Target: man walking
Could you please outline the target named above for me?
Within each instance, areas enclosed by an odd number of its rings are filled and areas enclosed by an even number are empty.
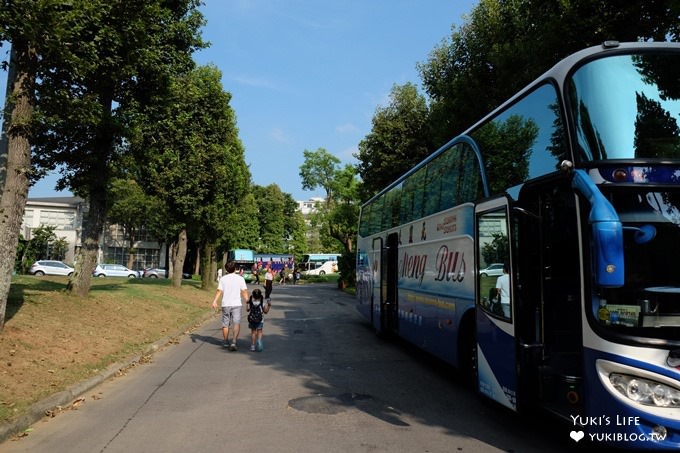
[[[240,324],[242,305],[244,301],[247,301],[249,296],[245,280],[244,278],[236,273],[236,265],[233,261],[229,261],[225,266],[226,274],[220,278],[215,296],[212,305],[213,309],[217,308],[218,298],[222,298],[221,306],[222,316],[222,329],[224,345],[232,351],[237,351],[237,341],[240,331]],[[229,345],[229,330],[230,324],[233,329],[232,341]]]

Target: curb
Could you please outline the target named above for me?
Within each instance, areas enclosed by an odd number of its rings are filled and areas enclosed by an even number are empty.
[[[24,415],[13,421],[0,424],[0,444],[25,431],[37,422],[46,417],[49,412],[58,412],[71,406],[78,397],[111,378],[121,371],[142,362],[143,358],[157,352],[167,345],[172,344],[173,340],[181,337],[201,326],[214,317],[214,313],[210,312],[193,323],[178,331],[173,335],[167,336],[150,345],[143,351],[123,361],[112,364],[103,371],[94,376],[74,385],[66,390],[59,392],[33,404]]]

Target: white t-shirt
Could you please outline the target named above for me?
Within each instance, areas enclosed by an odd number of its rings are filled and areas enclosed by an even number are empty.
[[[243,290],[247,290],[247,286],[244,278],[236,273],[230,273],[220,278],[218,286],[218,289],[222,291],[222,307],[233,307],[242,306],[241,291]]]
[[[510,285],[509,274],[503,274],[502,276],[498,277],[497,281],[496,286],[500,291],[501,300],[501,304],[505,304],[510,305]]]

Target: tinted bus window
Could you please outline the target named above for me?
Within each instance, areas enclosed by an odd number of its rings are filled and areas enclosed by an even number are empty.
[[[478,144],[484,157],[491,194],[497,194],[531,179],[556,171],[563,159],[571,159],[567,152],[563,123],[559,112],[557,94],[552,84],[544,84],[476,130],[471,135]]]
[[[678,72],[677,56],[673,54],[642,54],[638,55],[623,55],[595,60],[586,64],[575,72],[569,90],[569,98],[577,129],[578,157],[581,161],[634,158],[680,158],[680,130],[677,121],[680,116],[680,95],[677,90]]]

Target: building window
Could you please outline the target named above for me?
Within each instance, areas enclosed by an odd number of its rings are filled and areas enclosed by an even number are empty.
[[[72,211],[64,211],[46,210],[44,209],[40,211],[40,225],[54,226],[56,230],[75,230],[76,213]]]
[[[151,267],[164,267],[164,263],[160,263],[160,249],[139,248],[135,250],[134,259],[132,269],[139,270]],[[109,247],[106,249],[105,260],[108,263],[121,264],[127,267],[129,255],[127,247]]]

